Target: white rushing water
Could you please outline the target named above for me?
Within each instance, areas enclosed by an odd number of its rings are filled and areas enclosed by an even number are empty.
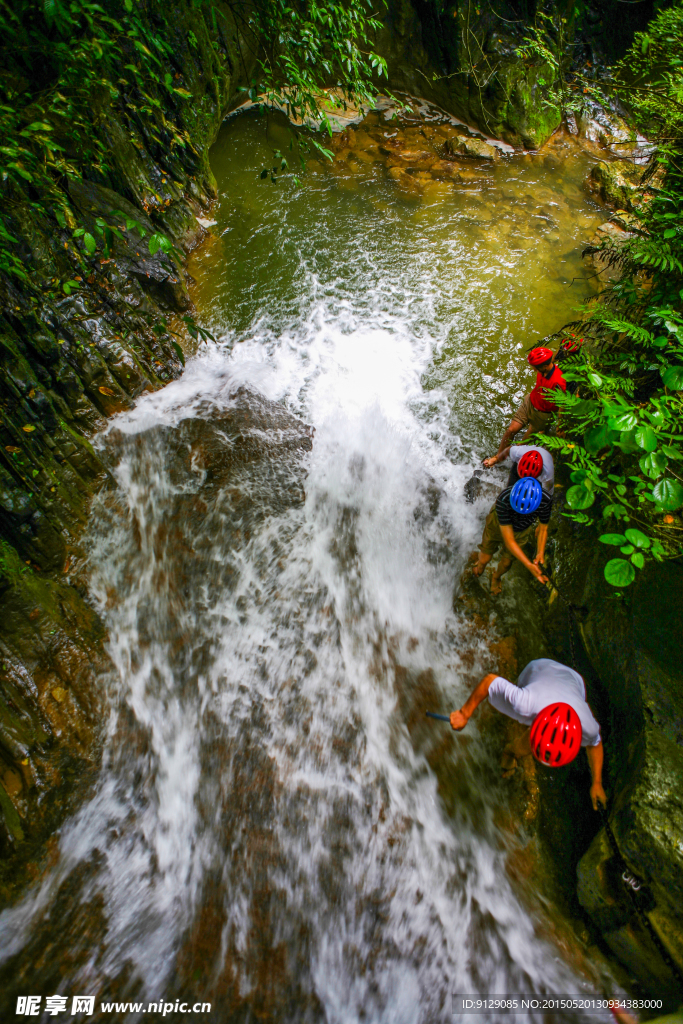
[[[445,392],[422,384],[441,342],[433,314],[439,298],[432,270],[422,258],[383,274],[368,246],[361,276],[357,249],[333,281],[318,279],[314,256],[297,249],[302,303],[256,314],[240,332],[218,327],[219,341],[201,346],[180,379],[115,419],[102,441],[110,453],[117,486],[97,499],[90,532],[92,594],[108,627],[113,665],[103,768],[94,795],[63,828],[55,865],[25,901],[0,916],[4,959],[21,956],[49,919],[61,891],[69,908],[54,955],[60,966],[59,991],[128,999],[213,998],[218,1019],[407,1023],[451,1020],[451,992],[573,992],[588,984],[566,965],[514,891],[505,866],[510,844],[494,823],[507,794],[496,777],[497,746],[469,725],[470,740],[453,738],[440,752],[461,797],[447,815],[426,755],[447,725],[423,725],[425,692],[443,709],[456,706],[490,665],[490,653],[467,619],[453,612],[453,588],[480,531],[486,504],[466,505],[462,489],[474,466],[462,451]],[[451,333],[479,317],[476,285],[458,268],[448,283],[464,311]],[[296,447],[305,435],[293,416],[315,429],[312,446]],[[247,408],[257,411],[239,433],[231,425]],[[91,908],[92,927],[80,927],[76,906]]]
[[[145,998],[156,999],[173,984],[178,948],[202,905],[209,876],[222,906],[205,979],[219,975],[227,952],[239,962],[237,987],[245,1000],[258,983],[259,943],[285,950],[281,973],[292,990],[315,995],[320,1018],[331,1022],[449,1020],[451,992],[573,991],[578,981],[535,932],[535,924],[514,894],[505,871],[505,849],[491,819],[501,792],[482,788],[475,803],[450,820],[440,804],[434,776],[411,741],[398,704],[394,665],[418,674],[431,667],[446,706],[459,704],[479,671],[486,671],[485,648],[466,671],[458,657],[469,627],[451,611],[455,577],[480,528],[479,510],[465,504],[462,490],[469,468],[451,464],[416,411],[423,399],[420,378],[432,351],[398,322],[351,327],[327,316],[320,305],[297,332],[274,342],[257,334],[236,347],[208,344],[190,362],[182,379],[144,400],[113,424],[119,494],[101,499],[92,530],[93,593],[107,622],[115,670],[104,768],[96,795],[63,830],[59,864],[29,901],[2,917],[8,952],[21,946],[39,913],[76,865],[98,853],[98,867],[76,898],[102,898],[107,927],[86,962],[67,983],[107,993],[107,985],[131,963]],[[251,473],[245,466],[201,505],[206,476],[197,464],[179,479],[168,452],[168,437],[185,421],[220,422],[241,384],[293,408],[316,430],[312,450],[304,459],[305,504],[276,511],[272,496],[291,469]],[[475,791],[495,755],[481,742],[461,748],[455,739],[450,757]],[[258,514],[247,540],[222,527],[234,487],[246,487]],[[422,514],[429,485],[442,493],[436,516]]]

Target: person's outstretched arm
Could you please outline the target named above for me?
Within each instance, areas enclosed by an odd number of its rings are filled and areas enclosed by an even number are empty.
[[[483,460],[483,464],[487,469],[497,464],[506,460],[509,456],[511,445],[509,445],[501,450],[498,454]]]
[[[544,566],[545,550],[548,534],[548,524],[544,524],[540,523],[536,538],[537,552],[533,562],[536,565]]]
[[[549,581],[538,565],[530,561],[516,541],[514,537],[514,532],[512,526],[504,525],[501,524],[500,529],[504,544],[508,552],[521,562],[540,582],[545,584]]]
[[[598,745],[585,747],[591,773],[592,783],[590,789],[590,797],[594,810],[598,810],[598,801],[605,809],[607,805],[607,798],[602,785],[602,771],[604,756],[603,745],[601,741]]]
[[[452,712],[450,716],[450,724],[454,730],[459,731],[465,727],[471,716],[478,706],[487,696],[491,684],[497,678],[497,674],[493,673],[489,673],[480,682],[460,710]]]

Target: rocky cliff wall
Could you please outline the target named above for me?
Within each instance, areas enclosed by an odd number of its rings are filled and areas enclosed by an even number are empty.
[[[669,954],[683,973],[683,670],[680,657],[680,625],[683,620],[683,567],[674,562],[653,566],[638,579],[626,601],[605,600],[602,567],[607,557],[599,551],[589,569],[582,602],[591,610],[581,628],[586,650],[607,695],[606,746],[611,802],[609,818],[621,854],[632,873],[644,884],[640,900]],[[619,862],[602,827],[578,865],[578,898],[616,956],[651,992],[681,1000],[681,987],[652,941],[625,889]]]
[[[107,484],[107,469],[89,440],[112,413],[127,408],[138,394],[158,388],[182,372],[182,351],[167,325],[191,306],[181,258],[149,246],[153,233],[164,232],[182,253],[202,236],[198,220],[216,192],[207,154],[231,101],[252,70],[251,41],[240,32],[225,4],[214,3],[215,18],[188,0],[171,0],[168,16],[174,58],[166,69],[187,97],[152,120],[126,116],[125,108],[101,99],[98,126],[110,156],[107,175],[93,174],[99,180],[66,182],[69,203],[84,228],[94,235],[97,218],[120,228],[108,256],[87,253],[72,236],[75,223],[61,226],[30,199],[9,206],[9,227],[19,242],[21,260],[30,270],[31,290],[0,278],[0,611],[3,623],[0,658],[0,901],[11,897],[11,882],[35,875],[45,839],[84,790],[98,762],[101,701],[107,666],[102,624],[86,602],[80,537],[94,492]],[[186,146],[173,146],[167,122],[171,117],[187,139]],[[59,285],[72,279],[69,295]]]
[[[387,60],[390,86],[428,99],[492,137],[501,138],[515,146],[530,149],[538,149],[561,124],[562,112],[555,96],[556,70],[545,61],[526,62],[514,52],[521,42],[520,20],[504,4],[499,16],[489,4],[478,8],[462,2],[447,4],[442,12],[432,0],[390,0],[384,21],[385,27],[378,39],[378,50]]]

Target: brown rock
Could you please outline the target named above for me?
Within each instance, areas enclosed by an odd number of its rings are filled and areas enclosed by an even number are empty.
[[[490,161],[496,161],[499,157],[499,150],[482,139],[472,138],[460,135],[453,139],[448,139],[444,145],[444,157],[457,158],[462,156]]]

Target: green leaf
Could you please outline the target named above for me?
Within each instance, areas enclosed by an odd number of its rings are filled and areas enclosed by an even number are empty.
[[[635,439],[635,429],[620,432],[619,442],[615,442],[621,449],[624,453],[634,453],[641,450]]]
[[[94,253],[97,247],[96,241],[92,234],[86,232],[83,236],[83,240],[85,247],[90,254]]]
[[[667,456],[672,459],[678,460],[683,458],[683,453],[678,448],[668,445],[662,445],[661,451]]]
[[[624,432],[633,430],[637,426],[638,420],[636,414],[630,411],[628,411],[609,418],[608,422],[611,429]]]
[[[171,344],[182,365],[185,366],[185,357],[181,347],[178,342],[172,341]]]
[[[33,176],[22,167],[19,163],[15,162],[11,162],[6,166],[13,168],[21,177],[30,182],[33,182]]]
[[[646,455],[640,458],[639,463],[642,472],[652,479],[657,479],[668,466],[668,458],[661,451]]]
[[[654,486],[652,494],[654,499],[661,507],[667,511],[675,511],[683,505],[683,486],[677,481],[666,477]]]
[[[589,507],[594,503],[595,495],[593,491],[589,490],[582,484],[576,484],[568,489],[567,494],[567,501],[570,507],[574,509],[585,509]]]
[[[629,544],[622,547],[620,549],[621,552],[626,555],[631,555],[635,550],[634,546]]]
[[[584,440],[587,451],[591,454],[595,454],[603,448],[608,446],[611,442],[613,437],[613,432],[607,423],[603,422],[593,427],[586,432]]]
[[[629,542],[637,548],[648,549],[651,544],[650,538],[641,531],[635,528],[630,528],[625,530],[625,535]]]
[[[133,9],[133,5],[132,0],[124,0],[124,4],[125,10],[129,13],[131,13]]]
[[[635,430],[635,437],[636,443],[648,453],[656,451],[657,446],[657,437],[652,427],[647,425],[642,425]]]
[[[631,561],[637,568],[642,569],[645,564],[645,558],[642,552],[638,551],[631,555]]]
[[[602,377],[598,374],[594,372],[589,372],[587,375],[590,382],[597,388],[601,387],[602,381]]]
[[[162,237],[159,233],[155,233],[150,236],[148,243],[148,249],[150,255],[154,255],[158,252],[161,247],[162,243]]]
[[[665,387],[676,391],[683,390],[683,365],[675,364],[666,369],[662,374],[662,379]]]
[[[624,587],[630,585],[635,578],[635,571],[630,562],[620,558],[610,559],[606,565],[604,571],[604,576],[608,583],[615,587]]]
[[[626,543],[626,537],[621,534],[611,533],[609,534],[604,534],[599,537],[600,542],[616,546],[620,546]]]

